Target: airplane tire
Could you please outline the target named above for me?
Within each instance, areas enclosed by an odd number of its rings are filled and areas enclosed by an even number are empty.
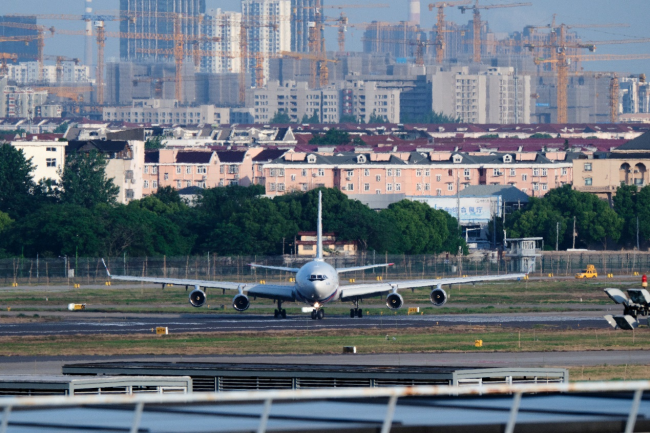
[[[350,318],[352,318],[356,317],[356,313],[355,309],[351,309],[350,312]]]
[[[280,313],[282,318],[285,319],[286,319],[287,315],[286,310],[284,309],[282,309]]]
[[[315,310],[314,309],[311,313],[311,317],[313,320],[317,319],[317,311]]]
[[[319,309],[321,310],[318,310],[317,315],[318,320],[322,320],[324,317],[325,313],[323,309]]]
[[[358,309],[357,316],[358,318],[362,318],[363,316],[362,309]]]
[[[278,310],[276,308],[274,311],[274,318],[278,319],[276,318],[278,318],[280,314]]]

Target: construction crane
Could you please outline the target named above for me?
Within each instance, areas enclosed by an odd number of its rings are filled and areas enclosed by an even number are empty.
[[[480,10],[483,9],[509,8],[527,6],[532,6],[532,3],[527,2],[523,3],[501,4],[479,6],[479,0],[475,0],[475,4],[472,6],[458,6],[462,13],[464,13],[468,10],[473,10],[473,61],[476,63],[480,63],[481,59],[481,21]]]
[[[437,8],[437,21],[435,45],[436,49],[436,60],[439,65],[443,63],[445,52],[445,39],[444,34],[446,25],[444,11],[445,7],[452,7],[466,5],[471,3],[471,0],[461,0],[463,1],[439,2],[429,4],[429,10],[432,11]]]
[[[284,51],[279,54],[284,57],[296,58],[301,60],[306,59],[317,65],[316,70],[320,72],[319,74],[312,72],[310,75],[310,88],[314,89],[318,87],[318,86],[323,87],[329,84],[329,70],[326,63],[338,63],[338,60],[330,59],[322,56],[309,53],[288,52]],[[320,62],[320,67],[317,66]]]
[[[9,59],[10,60],[14,62],[16,62],[18,58],[16,53],[0,53],[0,75],[8,75],[8,67],[7,63]]]

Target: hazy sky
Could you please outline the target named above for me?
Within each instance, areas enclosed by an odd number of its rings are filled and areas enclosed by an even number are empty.
[[[616,39],[649,38],[650,0],[528,0],[534,6],[482,11],[482,19],[488,21],[491,29],[497,32],[509,32],[522,29],[524,25],[544,25],[551,21],[553,13],[557,13],[557,23],[576,24],[615,23],[627,23],[630,27],[623,28],[577,29],[584,41],[599,41]],[[407,0],[323,0],[324,4],[357,4],[390,3],[390,8],[351,9],[346,12],[351,22],[390,21],[407,20]],[[0,13],[82,14],[85,7],[85,0],[23,0],[17,1],[1,0]],[[56,36],[46,40],[46,54],[83,58],[83,38],[76,36]],[[635,73],[650,73],[650,60],[634,60],[618,62],[582,62],[586,70],[611,70]],[[597,54],[650,54],[650,43],[643,44],[603,45],[597,47]],[[240,0],[206,0],[208,8],[240,11]],[[347,36],[347,49],[360,50],[363,31],[358,29],[349,29]],[[41,20],[40,23],[66,29],[83,29],[83,23],[57,20]],[[118,0],[93,0],[94,11],[109,11],[118,9]],[[432,27],[435,22],[435,13],[428,10],[428,1],[422,1],[422,27]],[[449,20],[459,23],[466,22],[471,19],[471,13],[463,15],[456,9],[449,8],[446,15]],[[118,40],[108,40],[106,54],[108,59],[118,57]],[[329,49],[336,50],[336,29],[330,28],[326,35]],[[480,4],[493,4],[514,2],[516,0],[482,0]],[[339,11],[334,8],[325,11],[327,16],[337,16]],[[117,23],[109,23],[108,30],[117,31]]]

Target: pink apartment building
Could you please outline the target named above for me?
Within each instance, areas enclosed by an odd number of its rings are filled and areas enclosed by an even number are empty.
[[[149,195],[155,192],[160,187],[170,186],[177,189],[194,186],[204,188],[233,185],[249,186],[254,183],[253,158],[265,149],[259,148],[252,148],[246,151],[228,150],[192,150],[162,149],[154,151],[147,151],[145,155],[143,195]]]
[[[412,196],[435,196],[456,195],[458,187],[462,189],[471,185],[512,185],[532,196],[542,196],[552,189],[572,182],[572,162],[565,152],[495,153],[410,152],[398,153],[339,153],[333,154],[288,152],[283,156],[263,166],[267,195],[274,196],[293,191],[307,191],[321,186],[339,189],[347,194],[386,194],[397,193]]]

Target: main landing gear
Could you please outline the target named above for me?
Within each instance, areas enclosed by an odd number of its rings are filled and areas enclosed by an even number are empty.
[[[362,318],[363,316],[362,308],[361,310],[359,307],[359,301],[357,298],[354,302],[355,308],[351,309],[350,310],[350,318],[356,318],[354,317]]]
[[[317,310],[312,310],[311,314],[311,318],[314,320],[322,320],[324,317],[325,313],[323,309],[319,309]]]
[[[286,319],[287,315],[286,314],[286,310],[284,309],[282,309],[282,302],[280,301],[278,301],[278,309],[275,309],[274,312],[274,318],[279,318]]]

